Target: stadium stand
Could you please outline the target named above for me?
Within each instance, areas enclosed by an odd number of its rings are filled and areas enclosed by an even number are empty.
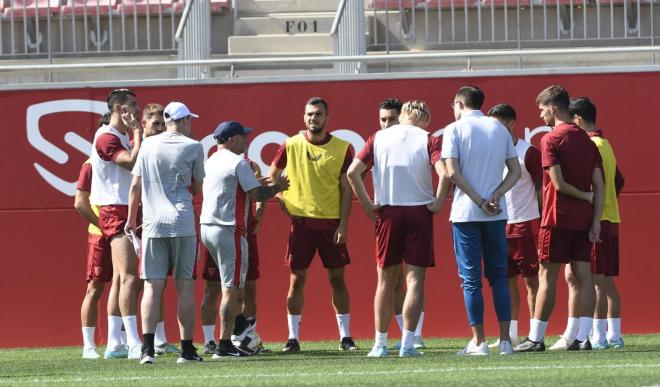
[[[59,12],[60,6],[59,0],[13,0],[10,2],[8,1],[2,5],[4,18],[9,18],[31,17],[36,15],[41,16],[45,16]]]

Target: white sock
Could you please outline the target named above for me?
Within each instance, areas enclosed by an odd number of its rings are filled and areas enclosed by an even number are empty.
[[[509,336],[512,341],[517,341],[518,339],[518,321],[516,320],[510,320]]]
[[[576,339],[581,342],[587,340],[593,324],[593,318],[591,317],[580,317],[579,320],[579,327]]]
[[[164,322],[165,321],[161,321],[157,323],[155,334],[154,343],[156,345],[162,345],[168,342],[165,331]]]
[[[87,348],[95,347],[95,341],[94,337],[95,333],[95,327],[82,327],[82,331],[84,347]]]
[[[401,314],[396,314],[395,317],[396,320],[398,325],[401,332],[403,332],[404,328],[403,327],[403,315]]]
[[[216,328],[215,324],[211,325],[204,325],[202,326],[204,338],[204,342],[205,344],[211,341],[215,341],[215,328]]]
[[[606,339],[606,327],[607,319],[594,319],[592,329],[592,341],[598,343],[603,343]]]
[[[569,317],[567,321],[566,329],[562,335],[569,345],[575,340],[578,334],[579,326],[579,318]]]
[[[118,316],[110,316],[110,314],[107,318],[108,322],[108,335],[107,348],[111,351],[117,350],[122,344],[121,330],[122,324],[122,318]]]
[[[125,330],[120,330],[120,341],[121,345],[127,345],[127,335]]]
[[[126,331],[127,339],[127,343],[129,347],[133,347],[137,345],[141,345],[142,343],[138,333],[137,322],[137,317],[134,315],[130,316],[123,316],[122,319]]]
[[[607,318],[607,337],[608,341],[616,341],[621,339],[621,318]]]
[[[529,338],[531,341],[538,342],[544,339],[546,329],[548,325],[548,322],[543,321],[535,319],[532,319],[530,323],[530,329]]]
[[[374,346],[377,347],[387,346],[387,337],[388,333],[386,332],[380,332],[376,330],[375,333],[375,342]]]
[[[424,318],[424,311],[421,311],[419,318],[418,323],[415,330],[415,336],[421,336],[422,334],[422,330]]]
[[[299,340],[299,332],[301,320],[301,315],[287,315],[289,332],[289,339],[294,339]]]
[[[404,329],[402,335],[401,348],[406,349],[412,349],[413,347],[414,337],[414,333],[413,331],[409,331]]]
[[[338,328],[339,329],[340,339],[342,339],[345,337],[350,337],[350,313],[346,314],[337,314],[336,316]]]

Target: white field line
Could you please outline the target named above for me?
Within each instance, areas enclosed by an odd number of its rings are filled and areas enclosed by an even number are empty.
[[[561,370],[615,369],[660,368],[660,364],[616,364],[612,365],[558,365],[536,366],[505,366],[471,367],[429,368],[404,370],[360,371],[313,372],[291,373],[262,373],[234,374],[221,374],[217,373],[201,375],[142,376],[109,377],[89,378],[80,377],[60,378],[34,378],[30,379],[16,378],[0,378],[0,384],[9,384],[14,385],[18,384],[65,383],[79,383],[100,382],[104,383],[119,382],[160,381],[176,381],[181,380],[188,383],[192,380],[200,380],[224,378],[228,378],[245,381],[251,379],[270,378],[303,377],[333,377],[356,376],[379,376],[413,374],[450,373],[497,371],[508,370],[518,371]]]

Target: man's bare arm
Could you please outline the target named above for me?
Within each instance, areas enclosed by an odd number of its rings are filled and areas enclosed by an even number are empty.
[[[461,173],[460,170],[459,160],[456,158],[447,158],[445,161],[445,165],[449,179],[475,203],[484,212],[489,215],[496,215],[499,211],[488,204],[486,199],[481,197],[467,181]]]
[[[587,201],[592,204],[594,195],[593,192],[588,192],[582,191],[578,189],[573,185],[569,183],[564,180],[563,175],[561,168],[559,164],[555,164],[550,166],[548,170],[551,181],[555,189],[559,192],[565,195],[581,200]]]
[[[128,208],[128,216],[127,223],[125,227],[126,231],[131,231],[135,232],[137,228],[137,218],[139,206],[141,202],[142,178],[141,176],[134,176],[129,189]]]
[[[334,235],[334,240],[335,244],[342,244],[346,242],[347,238],[348,220],[352,203],[352,190],[346,174],[344,173],[340,175],[340,223]]]
[[[90,192],[81,190],[76,190],[74,202],[74,208],[90,223],[98,227],[99,225],[98,220],[98,216],[94,212],[91,205],[90,198]]]
[[[364,182],[364,177],[367,167],[359,158],[355,158],[347,171],[346,175],[353,192],[358,199],[362,207],[370,219],[376,220],[378,207],[372,201],[367,192]]]
[[[438,188],[437,186],[434,202],[426,206],[432,213],[437,213],[441,210],[445,200],[449,192],[451,186],[451,182],[448,176],[446,168],[443,162],[440,159],[434,166],[436,173],[439,177]]]
[[[499,199],[514,186],[517,181],[520,177],[521,173],[520,163],[518,161],[517,157],[506,159],[505,163],[507,167],[507,173],[504,179],[492,194],[491,201],[495,203],[499,203]]]
[[[591,225],[589,236],[592,243],[596,243],[600,242],[600,221],[604,205],[604,180],[601,168],[594,168],[592,176],[593,200],[593,207],[592,227]]]

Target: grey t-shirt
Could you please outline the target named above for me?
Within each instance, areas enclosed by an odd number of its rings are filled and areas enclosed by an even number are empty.
[[[143,236],[150,237],[196,236],[195,219],[192,200],[193,196],[189,189],[193,180],[200,181],[205,177],[203,146],[198,142],[179,133],[165,132],[158,135],[149,137],[144,140],[135,165],[132,171],[133,175],[142,177]]]

